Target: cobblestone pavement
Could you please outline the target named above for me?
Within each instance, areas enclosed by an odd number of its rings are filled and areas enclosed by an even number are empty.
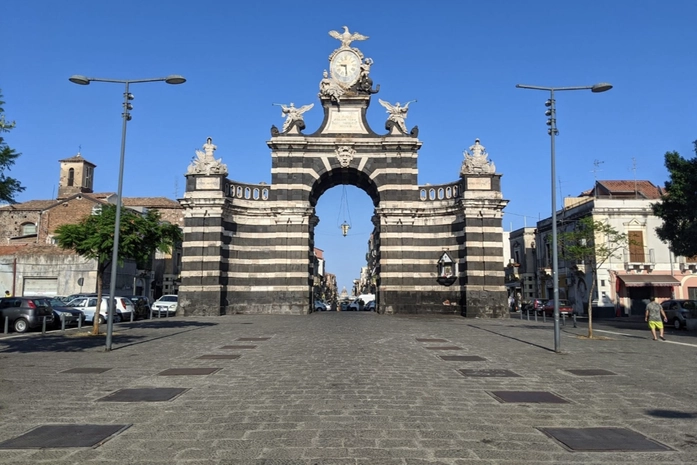
[[[0,443],[0,463],[17,464],[301,464],[305,465],[346,464],[614,464],[697,463],[697,336],[667,333],[668,342],[652,342],[648,330],[596,325],[596,335],[607,339],[589,340],[581,337],[587,330],[566,325],[562,331],[560,355],[553,352],[552,324],[517,319],[490,320],[429,316],[386,316],[373,313],[329,312],[304,316],[248,315],[202,318],[175,318],[116,325],[113,352],[104,352],[104,336],[90,337],[78,332],[0,336],[0,442],[14,439],[45,425],[128,425],[95,447],[15,449]],[[668,447],[665,451],[627,451],[628,443],[615,442],[610,452],[573,451],[542,431],[549,428],[625,428]],[[108,402],[99,400],[124,388],[186,388],[172,400],[160,402]],[[569,403],[503,403],[507,390],[552,393]],[[220,370],[208,375],[160,375],[165,369],[216,368]],[[503,375],[507,369],[518,377],[465,376],[458,370],[479,370],[468,374]],[[75,368],[109,369],[100,373],[64,373]],[[201,359],[197,357],[213,355],[239,355],[238,359]],[[466,360],[443,360],[448,356],[468,356]],[[583,439],[586,430],[569,433]]]

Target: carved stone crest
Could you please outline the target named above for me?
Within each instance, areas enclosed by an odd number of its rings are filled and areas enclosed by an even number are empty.
[[[485,147],[480,144],[480,140],[476,138],[474,145],[469,147],[469,153],[466,149],[463,153],[464,159],[461,170],[461,174],[491,174],[495,173],[495,166],[493,162],[487,159],[488,155],[485,150]]]
[[[349,167],[350,163],[353,159],[356,152],[352,147],[348,146],[339,146],[335,151],[341,167],[345,168]]]
[[[195,150],[196,154],[196,158],[193,159],[187,170],[187,175],[197,174],[210,175],[228,175],[227,164],[223,164],[221,159],[216,160],[214,157],[214,152],[218,147],[212,143],[212,138],[208,136],[206,143],[202,146],[203,150]]]

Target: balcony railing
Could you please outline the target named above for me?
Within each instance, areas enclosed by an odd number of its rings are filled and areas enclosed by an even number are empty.
[[[648,253],[636,251],[624,251],[624,266],[626,270],[653,270],[655,266],[655,260],[654,249],[648,249]]]

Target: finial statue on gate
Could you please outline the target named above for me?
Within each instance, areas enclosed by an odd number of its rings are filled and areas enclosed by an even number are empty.
[[[400,101],[393,105],[388,102],[378,98],[379,103],[386,109],[389,115],[385,125],[385,128],[393,133],[395,128],[403,134],[407,133],[405,122],[407,116],[409,103],[416,102],[416,100],[409,101],[403,106],[401,106]]]
[[[488,153],[485,151],[485,147],[480,144],[480,140],[477,138],[472,146],[469,147],[469,153],[467,150],[463,151],[464,159],[461,170],[461,174],[488,174],[495,173],[495,166],[493,161],[487,160]]]
[[[212,143],[212,138],[208,137],[205,144],[202,145],[203,150],[195,150],[196,156],[192,161],[187,170],[187,175],[192,174],[198,174],[211,175],[218,174],[227,175],[228,173],[227,166],[222,163],[222,159],[215,160],[214,156],[214,152],[218,147]]]
[[[281,116],[286,118],[283,125],[281,132],[285,134],[289,132],[293,129],[295,129],[295,133],[298,133],[305,128],[304,120],[302,115],[306,112],[313,108],[314,104],[304,105],[297,109],[292,102],[287,106],[283,104],[271,104],[275,106],[280,106],[282,110],[282,114]]]
[[[347,26],[342,26],[345,32],[341,33],[337,31],[329,31],[329,35],[334,38],[340,41],[342,45],[341,48],[350,48],[351,41],[356,41],[367,40],[369,37],[356,32],[350,33]]]

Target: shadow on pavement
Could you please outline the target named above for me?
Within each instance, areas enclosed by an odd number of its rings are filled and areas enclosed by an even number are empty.
[[[64,352],[79,352],[104,347],[106,342],[106,325],[100,325],[100,335],[91,335],[92,326],[85,326],[79,330],[63,333],[59,331],[52,331],[43,336],[41,334],[31,333],[23,337],[7,339],[0,339],[0,353]],[[115,326],[112,336],[113,350],[124,347],[203,328],[217,325],[217,323],[207,323],[192,321],[169,321],[165,322],[136,322],[126,326]],[[158,329],[174,329],[183,328],[183,331],[171,332],[164,335],[129,334],[128,331],[135,328]]]
[[[682,419],[686,419],[697,418],[697,414],[693,413],[672,410],[656,409],[651,410],[647,410],[646,414],[653,417],[662,418]]]
[[[506,338],[532,346],[554,353],[554,350],[544,346],[520,339],[518,338],[503,334],[484,328],[470,324],[467,325],[467,326],[494,334]]]

